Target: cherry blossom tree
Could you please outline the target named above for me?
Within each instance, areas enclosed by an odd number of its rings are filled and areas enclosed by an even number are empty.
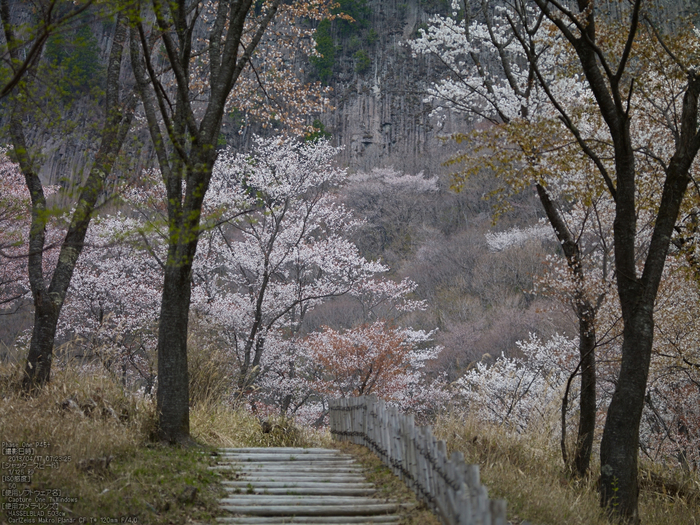
[[[382,321],[377,321],[342,332],[326,327],[322,332],[311,334],[306,340],[314,363],[320,367],[320,373],[315,385],[315,390],[323,395],[344,397],[374,394],[386,400],[396,402],[405,409],[425,399],[419,393],[423,387],[420,371],[428,360],[436,359],[441,347],[424,347],[432,339],[433,333],[393,327]]]
[[[588,469],[593,442],[596,407],[596,375],[595,371],[596,311],[604,296],[586,294],[586,275],[582,259],[584,251],[581,227],[588,225],[568,223],[557,203],[568,202],[584,188],[590,193],[592,189],[584,184],[560,184],[563,172],[578,181],[585,180],[587,166],[572,155],[570,140],[556,117],[556,108],[540,85],[532,81],[536,69],[542,72],[547,89],[564,97],[567,104],[580,104],[590,96],[587,86],[576,76],[559,75],[555,71],[570,69],[560,43],[549,36],[546,24],[533,26],[530,40],[519,41],[510,34],[507,9],[499,7],[491,11],[485,4],[474,8],[455,1],[453,16],[434,16],[427,30],[417,39],[409,43],[415,54],[429,54],[439,58],[446,68],[447,76],[428,88],[429,100],[437,105],[436,112],[455,111],[465,114],[473,124],[481,124],[468,136],[459,134],[454,137],[458,142],[468,141],[471,147],[469,152],[451,159],[450,163],[466,163],[462,175],[456,176],[455,189],[460,190],[466,177],[488,168],[504,180],[507,190],[500,188],[492,195],[497,201],[497,214],[508,207],[508,196],[534,184],[545,213],[564,254],[575,285],[571,291],[570,302],[578,318],[580,369],[583,386],[580,390],[578,437],[570,464],[577,474],[584,475]],[[534,52],[538,57],[539,63],[529,64],[527,58]],[[568,463],[565,440],[561,440],[564,459]],[[522,5],[528,14],[533,12],[531,7]],[[457,15],[456,9],[463,9],[463,17]]]
[[[218,225],[203,236],[203,251],[195,266],[196,285],[194,303],[198,311],[220,326],[239,368],[238,389],[243,393],[252,386],[261,370],[263,355],[272,332],[282,330],[291,335],[298,333],[306,313],[328,298],[353,293],[373,280],[374,275],[388,270],[382,264],[365,260],[355,245],[346,238],[360,224],[343,205],[337,202],[332,192],[346,177],[345,171],[333,166],[332,161],[337,150],[324,141],[302,143],[274,138],[258,141],[256,150],[250,155],[222,154],[215,168],[211,206],[224,197],[239,208],[255,210],[228,225]]]
[[[20,84],[9,96],[9,132],[12,145],[12,154],[21,169],[31,200],[31,225],[29,229],[27,263],[29,284],[32,294],[34,310],[34,326],[23,378],[23,385],[26,390],[31,390],[49,381],[58,320],[76,263],[81,253],[86,232],[102,191],[130,127],[136,101],[129,89],[123,89],[119,82],[123,57],[123,48],[127,35],[126,16],[117,13],[115,32],[110,51],[104,107],[105,111],[100,145],[81,188],[60,246],[60,253],[50,274],[46,276],[44,256],[47,248],[46,225],[51,215],[47,201],[47,193],[38,175],[38,164],[40,157],[34,154],[26,135],[24,117],[29,110],[29,101],[33,100],[28,86]],[[15,67],[23,63],[20,57],[21,44],[16,35],[17,24],[12,22],[6,3],[2,3],[3,30],[11,63]]]
[[[655,339],[647,393],[640,428],[640,451],[650,460],[691,470],[698,462],[698,450],[693,444],[700,432],[697,409],[700,378],[698,347],[696,339],[699,302],[695,283],[688,276],[688,267],[676,258],[670,258],[660,291],[656,312],[658,335]],[[492,365],[480,361],[456,382],[470,413],[479,419],[519,433],[556,429],[558,403],[568,389],[572,395],[581,386],[572,380],[577,360],[574,350],[577,341],[557,335],[545,341],[533,336],[528,340],[517,344],[520,355],[516,358],[498,357]],[[596,343],[601,365],[598,369],[597,412],[596,435],[602,433],[605,412],[610,403],[618,378],[621,355],[620,341],[622,336],[619,305],[612,294],[598,315],[598,333],[605,335]],[[566,282],[569,275],[561,261],[555,258],[549,271],[560,273],[541,278],[551,290],[557,288],[550,280],[559,278]],[[574,410],[578,408],[575,404],[567,408]]]
[[[626,521],[639,522],[637,468],[640,424],[646,391],[654,336],[653,311],[663,273],[671,237],[690,178],[690,170],[700,145],[700,136],[697,132],[697,111],[700,82],[694,70],[689,68],[696,45],[674,46],[672,36],[661,36],[643,10],[641,1],[634,2],[625,19],[625,30],[610,34],[619,38],[603,44],[613,54],[606,54],[596,42],[600,30],[592,4],[582,3],[574,13],[558,3],[534,1],[539,14],[552,22],[562,37],[572,46],[596,102],[592,107],[603,120],[613,155],[614,173],[603,163],[601,155],[593,150],[572,117],[572,109],[559,104],[556,109],[580,148],[594,164],[615,202],[614,253],[618,292],[623,322],[621,366],[616,388],[608,409],[601,447],[601,504]],[[639,267],[638,237],[639,189],[646,181],[644,156],[654,159],[661,189],[647,250],[641,257],[643,261],[641,271]],[[632,118],[630,112],[635,90],[639,95],[640,111]],[[661,122],[654,139],[645,133],[649,124]],[[640,144],[645,148],[643,158],[635,158]],[[560,100],[550,93],[550,100],[557,105]],[[640,24],[640,16],[646,16],[647,26]],[[647,51],[655,60],[646,61]],[[546,86],[536,70],[540,84]]]
[[[393,326],[383,320],[343,330],[336,330],[326,327],[305,337],[281,338],[279,334],[267,343],[268,349],[261,362],[261,370],[255,390],[249,396],[255,411],[260,414],[281,412],[307,424],[320,425],[324,423],[327,413],[329,399],[341,396],[377,394],[403,410],[410,411],[420,416],[429,416],[450,399],[443,377],[429,378],[425,373],[425,364],[439,355],[442,347],[431,345],[432,333]]]
[[[321,425],[326,419],[329,398],[348,394],[347,388],[357,370],[337,375],[335,383],[331,378],[333,374],[334,347],[330,345],[313,346],[313,342],[322,340],[322,334],[332,332],[345,342],[375,335],[377,341],[400,341],[401,348],[391,360],[394,366],[386,368],[386,373],[378,373],[372,382],[372,388],[384,397],[389,396],[394,404],[420,415],[428,415],[448,399],[443,376],[430,380],[424,373],[424,363],[435,358],[442,348],[429,345],[429,341],[433,334],[397,326],[404,314],[425,309],[425,302],[410,298],[417,285],[408,279],[397,282],[378,275],[358,280],[345,297],[350,304],[357,303],[362,308],[364,321],[357,325],[354,317],[346,323],[352,327],[339,331],[323,326],[320,331],[295,333],[289,328],[270,332],[265,342],[265,352],[262,357],[256,383],[249,396],[252,406],[257,413],[283,412],[306,424]],[[391,353],[391,348],[374,346],[365,363],[366,367],[376,370],[384,352]],[[349,347],[343,346],[344,351],[351,351]]]
[[[0,152],[0,261],[0,310],[12,310],[24,300],[31,300],[31,291],[27,273],[28,251],[28,239],[31,221],[31,200],[25,182],[18,165],[10,160],[4,147]],[[47,239],[43,259],[43,274],[48,275],[57,262],[58,251],[56,247],[65,233],[60,217],[47,217],[46,234]],[[57,193],[58,187],[48,186],[44,189],[47,197]]]
[[[576,366],[576,341],[557,334],[545,343],[532,334],[530,339],[517,344],[522,357],[511,358],[500,355],[491,366],[483,362],[479,362],[455,383],[460,394],[465,400],[469,409],[478,419],[496,424],[520,433],[530,430],[540,431],[552,424],[559,409],[559,403],[567,382],[567,378]]]
[[[575,6],[548,0],[522,1],[490,9],[486,3],[453,2],[455,10],[462,8],[463,24],[445,25],[445,41],[453,43],[464,34],[467,38],[452,53],[465,58],[455,64],[464,64],[483,80],[479,89],[468,86],[466,99],[471,108],[476,97],[481,102],[481,112],[495,123],[517,120],[526,123],[518,145],[530,167],[545,170],[548,164],[540,161],[540,143],[568,145],[584,155],[614,203],[613,240],[617,290],[623,325],[620,372],[608,411],[601,446],[601,504],[626,522],[639,522],[637,468],[641,420],[654,340],[653,312],[673,231],[690,178],[690,171],[700,145],[700,135],[697,131],[697,109],[700,83],[693,65],[699,44],[691,31],[665,34],[652,21],[658,18],[652,6],[638,0],[620,15],[620,22],[602,23],[592,2],[580,2]],[[640,242],[639,213],[647,204],[640,194],[656,196],[647,238]],[[540,118],[532,129],[528,102],[534,91],[554,119]],[[559,88],[567,78],[580,84],[591,95],[572,105],[582,91],[573,86],[568,91]],[[472,44],[471,34],[490,48],[491,61]],[[560,239],[567,258],[581,252],[576,245]],[[475,15],[485,20],[480,31],[472,30]],[[511,48],[517,49],[522,61],[512,61]],[[559,236],[567,230],[552,221]],[[509,102],[495,111],[493,101]],[[559,61],[560,69],[550,67]],[[558,77],[556,70],[568,73]]]
[[[165,260],[164,281],[158,341],[159,383],[157,401],[161,437],[172,442],[189,440],[189,405],[187,367],[187,331],[191,298],[191,276],[200,234],[200,222],[203,202],[211,181],[224,114],[231,96],[246,70],[254,67],[253,55],[279,12],[290,11],[312,17],[323,16],[325,1],[303,0],[286,3],[276,0],[255,3],[251,0],[240,2],[218,2],[214,13],[209,13],[205,6],[180,0],[176,2],[153,1],[144,6],[147,16],[133,16],[133,22],[139,31],[131,40],[131,60],[150,135],[167,195],[168,231],[168,254]],[[162,35],[164,68],[159,68],[146,35]],[[195,28],[202,29],[205,37],[195,38]],[[293,50],[280,38],[284,52]],[[280,101],[266,97],[274,104]]]
[[[97,359],[106,370],[114,374],[125,386],[142,388],[145,393],[150,393],[156,379],[155,368],[156,329],[159,312],[159,301],[161,292],[163,245],[155,240],[144,239],[143,223],[139,220],[118,213],[97,218],[93,220],[86,236],[84,252],[76,267],[59,324],[58,336],[65,340],[72,340],[71,352],[82,356],[85,362]],[[153,253],[154,247],[159,253]]]
[[[361,304],[367,319],[395,318],[404,312],[425,308],[424,302],[409,298],[416,285],[407,279],[397,283],[381,276],[389,269],[380,263],[366,260],[348,238],[361,224],[339,200],[336,191],[347,179],[346,171],[335,166],[333,160],[338,150],[325,141],[303,142],[291,139],[258,139],[253,153],[240,155],[228,150],[221,152],[212,172],[211,191],[203,201],[199,249],[193,264],[192,315],[197,317],[197,326],[223,348],[228,362],[220,365],[229,369],[235,379],[236,397],[244,394],[258,413],[268,409],[296,415],[303,413],[322,415],[310,407],[323,398],[316,385],[319,366],[304,340],[303,322],[306,315],[323,302],[344,294]],[[109,367],[120,366],[115,373],[140,373],[145,368],[132,360],[153,344],[150,328],[159,311],[153,300],[161,285],[155,286],[165,258],[164,237],[163,186],[143,176],[143,186],[124,193],[132,214],[101,217],[90,232],[90,244],[83,263],[78,265],[64,332],[82,336],[86,350],[91,343]],[[413,333],[412,341],[418,341],[418,333],[396,329],[404,338]],[[417,403],[418,385],[410,398]],[[427,400],[430,389],[426,386],[422,400]]]

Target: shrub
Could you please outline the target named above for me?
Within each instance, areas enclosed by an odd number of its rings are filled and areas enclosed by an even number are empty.
[[[335,65],[336,57],[336,51],[334,42],[331,33],[331,22],[328,20],[322,20],[316,30],[314,37],[316,44],[315,48],[320,56],[314,56],[310,57],[310,62],[315,68],[319,78],[323,84],[328,84],[333,73],[333,69]]]
[[[353,57],[355,60],[355,73],[363,73],[369,70],[371,64],[371,60],[369,56],[365,50],[359,50],[354,53]]]

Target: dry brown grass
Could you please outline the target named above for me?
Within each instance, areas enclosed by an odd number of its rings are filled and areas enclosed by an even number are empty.
[[[61,506],[67,516],[117,517],[134,516],[142,523],[210,522],[218,512],[218,499],[222,494],[218,482],[223,474],[207,469],[212,460],[208,452],[214,447],[270,446],[341,446],[331,441],[328,433],[297,428],[285,418],[271,418],[270,432],[263,432],[259,420],[244,410],[236,410],[212,400],[212,396],[202,396],[191,411],[191,433],[199,445],[190,449],[159,445],[151,441],[155,427],[155,410],[152,401],[131,395],[109,376],[95,372],[88,374],[70,367],[54,371],[51,383],[35,395],[27,396],[17,389],[18,371],[8,365],[0,366],[0,440],[13,443],[46,442],[50,445],[40,450],[41,455],[70,456],[70,461],[61,462],[58,468],[46,468],[33,474],[31,488],[59,488],[65,495],[78,498],[78,503]],[[545,431],[522,436],[509,435],[502,430],[453,413],[438,419],[434,427],[436,436],[447,441],[449,448],[461,450],[468,462],[481,465],[482,479],[493,496],[507,499],[512,524],[525,519],[537,525],[559,524],[608,525],[598,505],[594,472],[590,479],[575,481],[565,475],[557,447]],[[697,474],[684,474],[645,464],[641,476],[641,512],[644,525],[700,525],[700,479]],[[348,450],[364,464],[369,476],[387,495],[404,501],[408,490],[366,449],[351,446]],[[429,524],[432,515],[420,507],[404,521],[409,525]],[[186,496],[194,487],[196,498]]]
[[[295,425],[292,420],[279,416],[266,418],[270,425],[269,432],[263,432],[260,420],[242,408],[235,409],[214,399],[209,398],[200,402],[190,412],[191,435],[199,442],[214,447],[325,447],[331,444],[330,434],[326,431],[320,431]]]
[[[139,523],[160,524],[211,523],[219,513],[218,501],[224,494],[219,482],[227,474],[207,469],[214,461],[210,453],[214,447],[272,446],[276,445],[317,446],[328,440],[327,434],[300,430],[284,419],[273,417],[271,431],[263,434],[259,420],[243,410],[235,410],[210,401],[211,397],[202,397],[190,412],[192,436],[199,442],[193,447],[168,446],[152,442],[156,422],[154,402],[132,395],[109,376],[96,372],[86,373],[77,367],[53,370],[51,383],[30,397],[18,390],[19,370],[3,364],[0,368],[0,440],[11,443],[47,442],[49,446],[37,450],[37,454],[70,457],[56,468],[45,468],[32,473],[31,489],[60,489],[63,497],[76,497],[78,502],[62,504],[59,509],[68,518],[126,519],[135,518]],[[0,515],[0,524],[8,523],[4,510]]]
[[[23,442],[49,442],[49,446],[39,453],[46,455],[72,456],[73,459],[55,473],[57,481],[63,476],[74,476],[81,460],[117,454],[132,449],[144,440],[154,429],[155,418],[152,404],[130,395],[109,377],[99,374],[84,374],[71,367],[53,370],[51,383],[32,396],[25,395],[18,387],[19,374],[14,367],[4,367],[0,372],[0,427],[2,431],[2,440],[16,443]]]
[[[212,399],[226,399],[231,392],[233,380],[231,370],[225,365],[229,360],[228,356],[221,350],[202,343],[198,338],[192,337],[188,340],[188,368],[190,401],[193,406],[207,402]]]
[[[435,435],[447,442],[448,449],[463,451],[466,462],[480,465],[482,481],[488,488],[490,496],[507,499],[508,515],[513,524],[525,520],[538,525],[610,525],[599,506],[596,482],[599,473],[594,470],[589,478],[575,481],[565,473],[557,444],[547,432],[532,431],[525,435],[511,435],[500,428],[475,421],[456,413],[452,413],[438,419],[434,427]],[[683,475],[662,470],[656,466],[656,489],[652,490],[649,482],[643,482],[640,497],[640,511],[644,525],[700,525],[700,484],[697,474]],[[664,490],[658,487],[684,487],[681,491]],[[649,471],[649,466],[643,466],[642,478]]]

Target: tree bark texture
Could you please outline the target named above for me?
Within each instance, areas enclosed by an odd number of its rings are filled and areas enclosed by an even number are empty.
[[[189,434],[189,382],[187,362],[187,333],[190,298],[190,277],[187,266],[168,265],[165,271],[164,286],[161,305],[161,315],[158,336],[158,375],[157,404],[159,416],[161,438],[171,442],[176,442]]]
[[[639,429],[647,380],[653,337],[653,313],[647,309],[646,315],[642,310],[631,318],[624,319],[622,357],[621,368],[616,388],[607,414],[601,446],[601,504],[629,521],[638,522],[638,498],[639,492],[637,478],[639,438]]]
[[[194,111],[190,89],[190,60],[194,51],[193,35],[200,13],[198,3],[191,6],[184,0],[175,1],[151,0],[153,27],[147,28],[143,21],[150,18],[134,16],[132,23],[139,33],[131,39],[131,61],[167,196],[169,240],[158,334],[158,379],[157,404],[160,438],[172,443],[189,441],[189,383],[187,367],[187,331],[190,302],[192,265],[196,253],[202,204],[209,185],[216,156],[215,146],[220,132],[226,100],[277,10],[281,0],[273,1],[266,14],[254,29],[249,44],[243,48],[242,41],[246,20],[252,8],[252,0],[219,2],[208,38],[208,101],[200,113]],[[174,92],[167,94],[151,58],[151,47],[160,36],[175,83]]]
[[[579,351],[581,367],[580,411],[576,446],[572,462],[577,475],[583,477],[588,471],[593,448],[596,420],[596,362],[595,351],[596,343],[595,320],[595,311],[588,301],[577,312],[579,323]]]
[[[30,193],[32,206],[32,219],[30,231],[28,262],[29,280],[35,307],[34,324],[31,341],[23,376],[23,388],[28,391],[43,385],[49,381],[57,324],[76,264],[82,250],[86,233],[106,177],[110,172],[128,131],[135,106],[135,97],[128,95],[123,105],[119,98],[119,79],[123,50],[126,39],[126,20],[122,15],[118,15],[107,71],[106,110],[100,146],[86,181],[82,188],[65,238],[61,246],[57,265],[47,286],[43,273],[43,255],[45,248],[45,227],[48,220],[46,202],[42,185],[27,146],[21,117],[23,107],[16,97],[11,96],[10,133],[15,154]],[[11,55],[17,54],[16,46],[12,45],[15,39],[5,1],[2,5],[3,26]]]
[[[573,299],[573,303],[579,325],[579,352],[581,376],[580,409],[577,439],[573,456],[570,461],[566,452],[565,435],[565,413],[562,418],[562,450],[564,462],[573,467],[577,476],[584,476],[588,470],[592,451],[596,414],[596,390],[595,351],[596,341],[595,324],[597,308],[586,295],[584,290],[585,280],[580,253],[580,247],[559,212],[546,189],[540,184],[536,184],[536,189],[544,210],[566,257],[567,264],[574,275],[577,284]],[[565,412],[568,401],[566,397],[563,401]],[[568,389],[565,396],[568,396]]]

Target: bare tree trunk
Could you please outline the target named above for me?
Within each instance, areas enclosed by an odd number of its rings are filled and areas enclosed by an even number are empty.
[[[639,522],[638,509],[639,490],[637,481],[639,436],[639,430],[651,353],[653,334],[653,309],[647,308],[625,321],[621,369],[616,388],[607,414],[601,446],[601,504],[617,514],[634,523]]]
[[[680,125],[681,131],[676,144],[676,150],[666,169],[666,177],[653,233],[641,277],[636,277],[634,239],[636,225],[634,215],[634,169],[627,159],[632,158],[631,141],[627,135],[617,159],[618,179],[618,195],[615,224],[616,263],[618,275],[618,289],[624,326],[620,375],[608,411],[601,446],[601,504],[629,522],[639,523],[637,470],[639,441],[639,426],[643,409],[652,350],[654,326],[653,310],[673,230],[679,215],[681,203],[690,180],[689,169],[700,147],[700,135],[697,131],[698,101],[700,94],[700,77],[693,71],[688,71],[688,87],[684,96]]]
[[[180,266],[168,265],[165,272],[158,337],[158,374],[157,403],[160,425],[161,438],[171,442],[181,441],[189,436],[189,382],[187,362],[187,333],[190,298],[190,277],[187,265]]]
[[[581,477],[585,476],[588,471],[593,447],[596,419],[596,364],[595,351],[596,343],[595,320],[595,309],[588,301],[580,307],[577,313],[579,321],[579,352],[581,363],[580,409],[577,440],[572,461],[576,474]]]
[[[34,323],[29,352],[27,356],[22,383],[24,391],[30,391],[49,382],[53,355],[53,349],[60,310],[60,306],[54,303],[45,291],[33,292],[34,302]]]
[[[568,379],[561,405],[561,447],[562,455],[565,465],[579,477],[585,476],[589,468],[595,428],[596,417],[596,395],[595,352],[596,342],[594,319],[584,313],[579,312],[579,353],[581,357],[577,366]],[[567,444],[566,414],[568,406],[568,398],[572,381],[580,371],[581,377],[580,405],[578,431],[574,451],[573,458],[568,457]]]
[[[540,184],[536,184],[538,195],[549,221],[552,226],[566,257],[567,264],[574,275],[577,284],[574,296],[574,307],[579,325],[579,349],[581,376],[580,410],[577,441],[571,461],[566,453],[565,434],[565,414],[568,392],[568,388],[563,401],[562,428],[562,455],[567,467],[573,466],[578,476],[584,476],[588,470],[591,456],[595,426],[596,406],[596,386],[595,353],[596,340],[595,325],[597,307],[586,296],[584,290],[585,280],[580,253],[580,248],[545,188]]]
[[[173,108],[152,62],[151,49],[153,42],[147,40],[144,18],[136,17],[131,21],[140,34],[131,40],[131,61],[167,195],[169,239],[159,326],[157,405],[160,437],[172,443],[189,441],[189,386],[187,366],[187,331],[190,302],[192,265],[196,253],[202,204],[209,185],[216,156],[215,145],[219,135],[227,98],[278,9],[281,0],[273,0],[266,14],[253,30],[247,46],[242,45],[245,24],[252,6],[252,0],[219,2],[208,39],[209,97],[204,108],[195,112],[190,91],[190,62],[195,44],[193,36],[200,12],[200,5],[182,1],[151,0],[156,26],[151,28],[151,36],[160,35],[170,68],[175,78],[176,102]],[[198,122],[195,113],[202,116]]]
[[[31,390],[49,381],[57,323],[85,237],[98,197],[104,186],[105,178],[110,172],[128,131],[135,106],[134,96],[128,96],[123,109],[119,97],[119,79],[123,48],[126,38],[126,19],[120,14],[117,21],[107,72],[106,110],[100,146],[87,179],[82,189],[65,238],[61,246],[59,259],[48,287],[43,274],[43,253],[45,249],[46,202],[42,185],[28,151],[21,116],[22,106],[16,98],[11,97],[12,106],[10,132],[15,153],[31,196],[32,206],[28,261],[30,286],[34,300],[35,311],[33,332],[23,378],[24,390]],[[3,25],[10,53],[15,54],[13,27],[9,20],[9,14],[3,1]]]

